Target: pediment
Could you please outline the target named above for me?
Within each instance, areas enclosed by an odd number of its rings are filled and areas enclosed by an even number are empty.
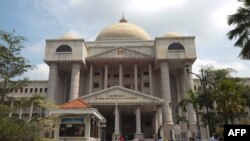
[[[112,49],[108,51],[100,53],[99,54],[88,57],[88,59],[99,59],[97,58],[104,59],[121,58],[134,59],[134,58],[138,59],[142,58],[141,59],[149,58],[152,56],[142,53],[129,49],[121,47],[113,49]]]
[[[96,92],[82,97],[80,98],[82,99],[88,103],[92,105],[114,105],[115,103],[122,104],[145,104],[153,104],[160,105],[164,103],[164,100],[157,97],[156,97],[146,94],[136,91],[122,87],[118,86],[114,86],[107,89]]]

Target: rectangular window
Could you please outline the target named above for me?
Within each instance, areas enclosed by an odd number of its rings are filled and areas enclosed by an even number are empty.
[[[81,137],[85,136],[85,125],[83,124],[74,124],[68,123],[66,124],[60,124],[59,136],[62,137]]]
[[[194,90],[196,90],[196,86],[194,86]]]
[[[18,89],[15,89],[15,93],[18,93]]]
[[[130,85],[126,85],[123,87],[130,89]]]
[[[44,92],[47,93],[47,88],[46,89],[45,87]]]
[[[38,88],[35,88],[34,91],[36,94],[38,90]]]
[[[114,78],[118,78],[120,76],[118,74],[114,74],[113,76]]]
[[[25,93],[28,93],[28,88],[25,88]]]
[[[101,74],[99,72],[95,72],[94,74],[95,76],[99,76]]]
[[[145,72],[142,74],[146,75],[149,75],[149,72]]]
[[[99,83],[94,83],[94,88],[99,88]]]
[[[149,82],[144,82],[144,87],[149,87]]]
[[[20,91],[20,93],[23,93],[23,88],[21,88]]]
[[[40,88],[40,93],[44,92],[43,91],[43,88]]]
[[[30,88],[30,93],[34,92],[33,91],[33,88]]]
[[[130,74],[125,74],[125,78],[129,78],[130,76]]]

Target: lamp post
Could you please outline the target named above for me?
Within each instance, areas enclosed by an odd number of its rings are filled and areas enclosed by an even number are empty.
[[[188,70],[188,65],[186,70],[188,74],[189,73],[194,75],[199,78],[201,85],[202,86],[205,97],[207,97],[206,89],[207,81],[208,72],[203,70],[202,68],[201,71],[201,76]],[[207,136],[210,137],[211,130],[209,126],[210,122],[210,120],[208,117],[207,121],[208,125],[207,123]],[[209,111],[208,103],[206,101],[205,106],[207,115]]]

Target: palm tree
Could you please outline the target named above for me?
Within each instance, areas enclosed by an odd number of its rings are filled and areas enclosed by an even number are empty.
[[[200,122],[199,116],[198,112],[199,114],[199,95],[191,90],[189,90],[187,94],[188,96],[188,98],[184,99],[183,99],[179,102],[179,106],[183,108],[183,111],[187,111],[186,108],[186,107],[191,105],[194,109],[196,113],[196,117],[197,121],[196,123],[198,135],[199,138],[201,138]]]
[[[237,40],[234,45],[234,46],[241,47],[242,49],[239,55],[242,59],[250,59],[250,17],[250,1],[248,0],[238,0],[244,4],[236,10],[238,11],[234,14],[228,16],[228,21],[227,19],[228,25],[235,25],[235,28],[227,33],[228,38],[231,40],[234,38],[237,38]]]
[[[246,102],[246,101],[243,97],[243,90],[244,90],[242,85],[238,84],[236,80],[230,79],[224,79],[226,80],[222,80],[219,85],[216,94],[215,100],[217,105],[216,110],[223,116],[225,124],[227,124],[229,119],[231,120],[231,124],[234,124],[234,120],[239,114],[243,114],[245,110]]]
[[[187,123],[187,127],[189,130],[189,122],[186,118],[185,116],[176,115],[175,119],[176,117],[176,124],[181,125],[183,124],[181,123]]]

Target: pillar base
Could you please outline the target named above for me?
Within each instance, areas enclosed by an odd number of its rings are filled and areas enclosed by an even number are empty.
[[[120,137],[121,134],[119,133],[113,133],[112,136],[112,141],[117,141]]]
[[[171,130],[173,129],[174,125],[172,124],[164,124],[163,127],[163,140],[167,140],[170,141],[171,137]]]
[[[142,133],[135,133],[134,135],[134,139],[142,139],[144,136],[144,134]]]

